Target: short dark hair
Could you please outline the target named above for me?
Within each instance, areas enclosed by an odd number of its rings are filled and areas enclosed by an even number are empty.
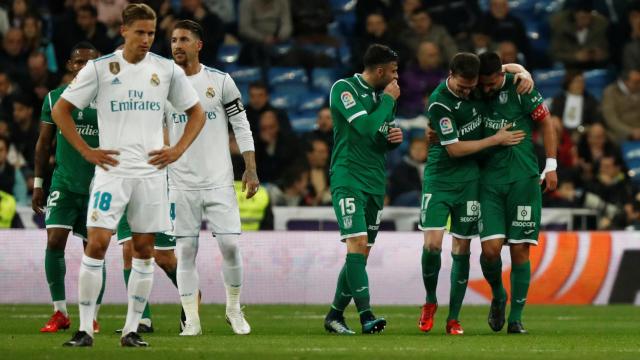
[[[92,50],[98,52],[94,45],[87,41],[81,41],[77,43],[76,43],[72,49],[70,54],[72,54],[77,51],[80,50]]]
[[[15,104],[17,103],[23,105],[27,107],[34,108],[34,101],[33,97],[29,94],[24,92],[18,92],[12,96],[13,103]]]
[[[156,15],[153,9],[149,6],[143,3],[131,3],[126,6],[122,12],[122,23],[127,26],[132,24],[135,20],[156,20]]]
[[[418,15],[423,13],[430,17],[432,17],[431,16],[427,8],[420,6],[422,7],[419,7],[413,11],[412,12],[410,16],[413,16]]]
[[[398,62],[399,57],[397,53],[389,47],[384,45],[378,44],[373,44],[368,47],[365,53],[363,60],[364,68],[372,68],[380,65],[387,64],[393,62]]]
[[[80,7],[77,11],[78,13],[83,11],[85,12],[89,12],[92,17],[97,18],[98,14],[98,12],[95,6],[88,4]]]
[[[262,89],[268,92],[268,87],[266,83],[263,81],[259,80],[250,83],[248,88],[251,89],[253,88]]]
[[[502,62],[499,55],[495,52],[486,52],[479,55],[480,65],[479,71],[479,75],[486,76],[492,75],[496,73],[501,72],[502,68]]]
[[[195,35],[196,35],[199,40],[203,40],[203,28],[197,22],[190,20],[180,20],[174,25],[173,30],[180,29],[188,30],[189,31]]]
[[[450,63],[450,70],[452,75],[459,75],[466,79],[473,79],[479,76],[480,61],[477,55],[471,53],[463,52],[455,55]]]
[[[563,80],[562,87],[565,90],[567,90],[572,81],[577,77],[583,75],[583,70],[577,69],[568,69]]]

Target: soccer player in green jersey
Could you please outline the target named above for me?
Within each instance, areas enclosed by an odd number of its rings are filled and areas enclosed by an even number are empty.
[[[511,260],[511,308],[508,320],[508,333],[526,333],[521,320],[530,281],[529,246],[537,244],[541,213],[541,183],[545,181],[545,190],[553,190],[557,187],[556,160],[557,148],[554,129],[547,109],[539,92],[534,90],[530,93],[518,94],[512,80],[514,76],[502,72],[500,58],[495,52],[480,54],[481,62],[479,84],[486,100],[487,109],[484,125],[484,136],[492,135],[505,126],[510,125],[512,130],[525,132],[526,138],[516,146],[495,148],[486,151],[481,173],[480,194],[481,213],[478,225],[482,244],[481,265],[484,276],[491,287],[493,296],[488,321],[493,331],[500,331],[504,325],[507,296],[502,281],[501,247],[505,244],[509,245]],[[536,126],[541,126],[546,156],[546,163],[542,176],[538,174],[538,164],[532,140],[532,132]]]
[[[448,334],[459,335],[464,333],[458,318],[466,290],[469,272],[470,240],[478,235],[477,222],[480,211],[478,195],[478,181],[480,173],[476,159],[470,155],[492,146],[518,144],[525,135],[520,131],[507,131],[508,126],[501,127],[493,136],[482,138],[482,102],[469,96],[477,85],[480,62],[476,55],[468,53],[459,53],[450,62],[450,76],[434,90],[430,98],[427,113],[430,128],[436,131],[439,142],[430,144],[429,155],[425,169],[421,206],[420,227],[424,232],[424,245],[422,255],[422,266],[423,280],[426,292],[426,301],[422,308],[418,326],[421,331],[427,332],[432,329],[435,315],[438,305],[436,293],[437,283],[441,262],[441,248],[448,217],[451,216],[450,232],[453,238],[452,253],[453,262],[451,276],[450,305],[446,328]]]
[[[376,238],[381,218],[386,185],[385,166],[387,152],[400,144],[403,138],[402,131],[394,125],[396,101],[400,94],[400,89],[397,83],[398,55],[387,46],[375,44],[369,47],[364,56],[364,72],[349,78],[338,80],[332,87],[330,94],[330,107],[334,123],[334,146],[331,163],[331,188],[333,205],[340,230],[341,240],[346,242],[347,252],[345,264],[339,274],[335,296],[324,324],[326,331],[348,335],[355,333],[345,324],[343,312],[353,298],[360,316],[363,334],[380,333],[386,325],[386,319],[375,317],[370,306],[369,282],[366,270],[366,264],[370,249]]]
[[[56,132],[56,127],[51,116],[52,108],[66,87],[66,84],[48,93],[42,106],[40,130],[35,155],[35,172],[34,191],[32,199],[32,209],[39,214],[46,213],[45,220],[47,231],[47,245],[45,253],[45,272],[54,306],[54,313],[49,320],[39,331],[44,332],[56,332],[60,329],[69,329],[70,321],[66,306],[65,284],[64,280],[66,271],[64,253],[69,232],[84,239],[83,246],[86,246],[87,230],[85,222],[89,196],[89,188],[94,172],[94,165],[86,161],[66,140],[60,132]],[[95,108],[89,107],[81,110],[74,110],[72,115],[76,125],[76,130],[91,147],[98,147],[97,113]],[[89,42],[81,42],[72,49],[66,69],[75,76],[86,64],[87,60],[98,58],[98,52]],[[50,158],[54,135],[57,143],[55,157],[56,163],[46,208],[44,202],[43,177]],[[99,332],[99,326],[96,320],[99,306],[95,310],[93,327],[95,332]],[[104,289],[104,281],[97,303],[100,304]],[[103,279],[105,274],[103,266]]]

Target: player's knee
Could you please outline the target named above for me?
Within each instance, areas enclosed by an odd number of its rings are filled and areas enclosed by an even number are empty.
[[[523,264],[529,261],[529,244],[513,244],[510,249],[512,262],[517,265]]]
[[[441,252],[442,249],[441,244],[432,243],[428,243],[425,245],[425,249],[430,252]]]
[[[349,253],[357,253],[366,254],[368,246],[368,240],[366,236],[360,236],[358,237],[349,238],[346,240],[347,244],[347,249]]]
[[[239,248],[237,240],[237,235],[217,235],[216,238],[218,242],[221,253],[225,261],[234,261],[238,258],[239,254]]]
[[[54,250],[63,250],[65,249],[67,240],[68,232],[66,232],[63,234],[59,233],[61,232],[51,231],[53,232],[49,232],[47,240],[47,249]]]
[[[177,266],[177,260],[173,251],[174,250],[155,250],[154,254],[154,258],[157,265],[165,271],[169,273],[175,271]]]
[[[500,248],[496,249],[495,247],[483,247],[482,250],[481,257],[490,262],[494,262],[498,260],[500,258],[501,250]]]

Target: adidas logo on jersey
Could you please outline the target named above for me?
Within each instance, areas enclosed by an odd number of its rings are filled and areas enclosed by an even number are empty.
[[[116,77],[111,83],[111,85],[117,85],[121,84],[120,80]]]

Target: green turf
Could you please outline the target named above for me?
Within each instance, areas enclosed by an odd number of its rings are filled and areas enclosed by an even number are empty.
[[[119,347],[118,336],[112,332],[124,323],[125,306],[104,306],[101,312],[102,333],[96,335],[94,349],[76,349],[62,348],[61,344],[73,335],[69,331],[56,334],[41,334],[37,331],[50,314],[50,307],[37,305],[1,305],[0,310],[0,359],[123,359],[136,358],[148,360],[165,359],[314,359],[319,358],[342,359],[395,359],[402,358],[463,359],[640,359],[640,331],[638,325],[640,318],[640,307],[626,306],[585,307],[529,306],[525,310],[525,324],[531,334],[525,336],[491,332],[486,323],[486,307],[463,307],[462,321],[466,334],[458,337],[444,335],[445,307],[439,309],[434,330],[429,334],[421,334],[416,327],[419,307],[376,307],[376,313],[385,316],[390,321],[387,329],[382,335],[359,335],[344,337],[326,334],[321,325],[326,306],[248,306],[245,310],[253,329],[252,335],[234,336],[224,320],[224,307],[217,305],[204,305],[201,311],[204,336],[192,338],[182,338],[177,335],[179,309],[177,305],[153,305],[155,333],[144,337],[152,346],[146,349],[123,349]],[[353,309],[349,310],[348,322],[355,330],[359,328]],[[77,328],[77,307],[72,305],[72,330]]]

